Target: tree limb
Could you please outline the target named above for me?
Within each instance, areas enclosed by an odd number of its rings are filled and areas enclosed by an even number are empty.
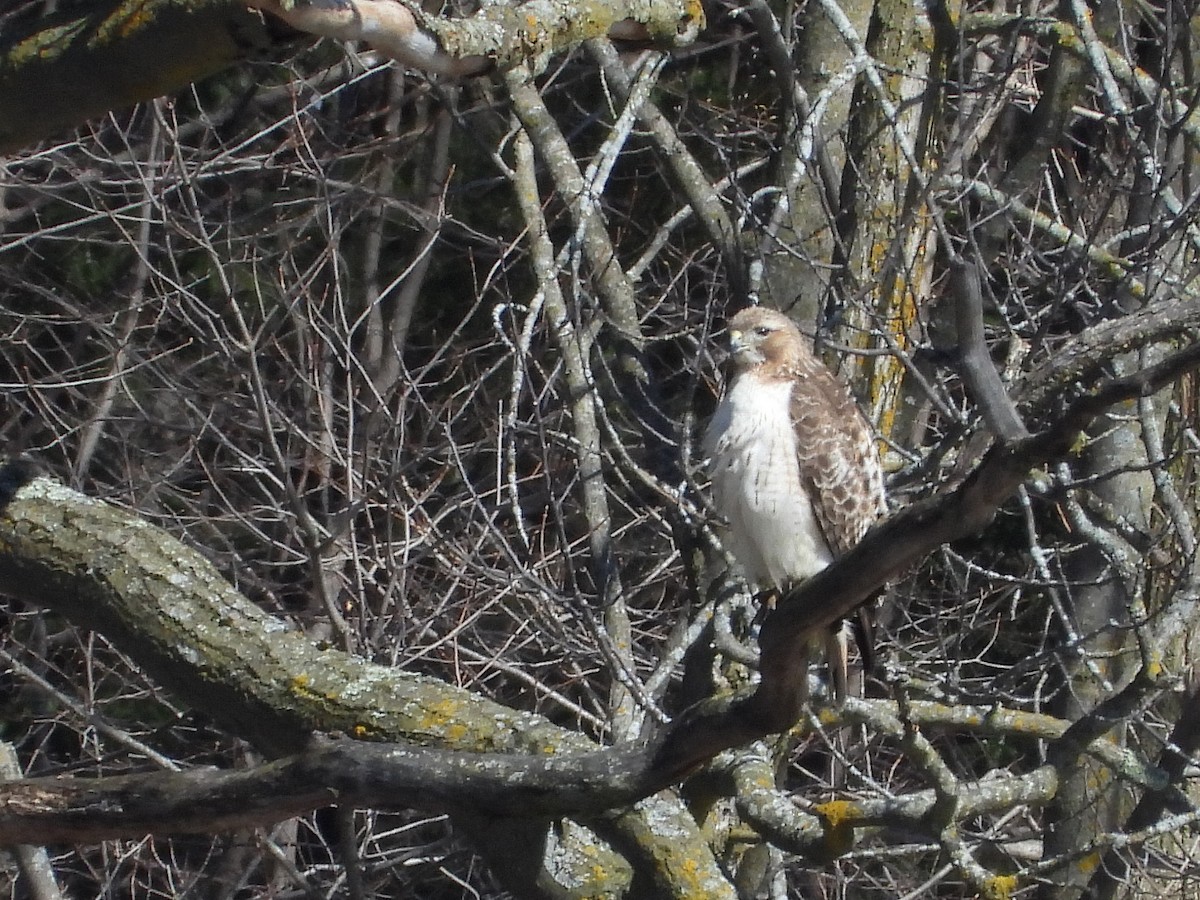
[[[478,74],[497,66],[506,69],[520,61],[532,60],[539,69],[553,55],[589,39],[607,35],[642,40],[653,40],[671,45],[690,43],[704,23],[701,6],[669,0],[627,0],[582,6],[573,0],[530,0],[515,6],[505,3],[484,4],[474,15],[453,19],[427,13],[421,3],[391,0],[250,0],[250,5],[278,17],[302,32],[347,41],[360,40],[403,64],[428,73],[456,77]]]
[[[1028,437],[1028,432],[1018,413],[992,360],[985,340],[981,276],[978,264],[956,257],[950,261],[954,309],[962,363],[962,376],[974,400],[978,404],[989,429],[1001,441],[1009,442]]]
[[[135,5],[109,0],[103,3],[65,6],[56,15],[34,20],[27,33],[13,27],[0,37],[0,154],[9,153],[107,112],[178,91],[190,83],[217,72],[268,47],[277,40],[260,17],[239,5],[215,0],[185,3],[160,0]]]
[[[253,0],[241,5],[223,0],[149,0],[135,4],[111,0],[79,12],[73,6],[44,18],[31,18],[27,32],[12,27],[0,39],[0,154],[12,152],[112,110],[173,93],[274,46],[285,46],[296,35],[278,22],[307,35],[364,41],[389,57],[429,74],[461,77],[526,61],[542,67],[551,56],[595,37],[654,41],[669,46],[691,43],[704,23],[702,5],[684,0],[626,0],[582,6],[570,0],[535,0],[517,5],[486,4],[472,16],[453,18],[426,12],[420,3],[388,0]],[[270,14],[266,20],[252,10]]]
[[[100,631],[164,686],[213,717],[218,724],[274,757],[293,753],[314,730],[472,751],[533,752],[593,749],[595,745],[577,732],[556,728],[540,716],[517,712],[440,680],[373,664],[337,650],[322,648],[248,601],[201,555],[135,515],[73,491],[47,478],[34,478],[0,513],[0,593],[55,610],[81,626]]]

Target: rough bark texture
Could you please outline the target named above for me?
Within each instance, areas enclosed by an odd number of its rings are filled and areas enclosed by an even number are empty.
[[[261,17],[241,5],[220,0],[160,0],[136,4],[118,0],[107,0],[84,14],[73,5],[49,20],[34,18],[12,24],[0,39],[0,153],[11,153],[40,139],[66,131],[87,119],[177,91],[240,60],[262,52],[279,41]]]
[[[685,44],[693,40],[704,20],[701,5],[659,0],[630,0],[624,3],[564,4],[543,0],[516,7],[492,3],[471,17],[445,18],[426,13],[419,4],[402,4],[403,22],[388,14],[392,0],[337,3],[260,0],[244,5],[222,0],[152,0],[146,3],[106,0],[100,8],[81,14],[73,8],[48,19],[31,15],[16,22],[0,40],[0,153],[9,153],[95,116],[177,91],[236,62],[284,45],[302,34],[283,25],[283,21],[307,34],[365,41],[402,62],[427,71],[456,77],[530,61],[538,69],[554,54],[608,33],[633,39]]]
[[[545,752],[566,746],[587,747],[586,739],[433,679],[375,665],[333,649],[319,647],[310,638],[261,611],[231,587],[202,555],[137,517],[44,479],[37,479],[8,506],[0,535],[0,580],[5,594],[49,607],[85,627],[102,632],[188,704],[204,710],[225,727],[274,756],[296,751],[312,731],[338,732],[364,739],[388,739],[477,751]]]

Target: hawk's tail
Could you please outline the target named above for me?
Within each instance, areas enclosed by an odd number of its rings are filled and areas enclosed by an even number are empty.
[[[826,638],[826,658],[829,671],[830,686],[834,702],[839,705],[846,699],[848,688],[848,671],[847,622],[841,622],[831,628]]]

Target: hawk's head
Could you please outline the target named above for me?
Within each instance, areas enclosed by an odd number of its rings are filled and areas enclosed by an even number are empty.
[[[805,353],[805,340],[795,323],[778,311],[761,307],[749,307],[738,312],[729,322],[728,329],[731,356],[735,369],[742,370],[767,364],[784,365],[795,362],[797,354]]]

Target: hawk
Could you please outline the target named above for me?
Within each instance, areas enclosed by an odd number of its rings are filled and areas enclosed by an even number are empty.
[[[752,587],[774,598],[824,569],[837,556],[851,549],[886,510],[883,478],[875,442],[866,421],[846,387],[814,356],[797,326],[781,312],[753,306],[735,314],[728,327],[733,375],[705,433],[704,448],[710,461],[715,507],[727,519],[726,544]],[[846,624],[838,623],[827,638],[826,647],[834,696],[839,700],[845,697],[847,677]],[[859,639],[866,659],[870,660],[870,620],[861,609]]]

